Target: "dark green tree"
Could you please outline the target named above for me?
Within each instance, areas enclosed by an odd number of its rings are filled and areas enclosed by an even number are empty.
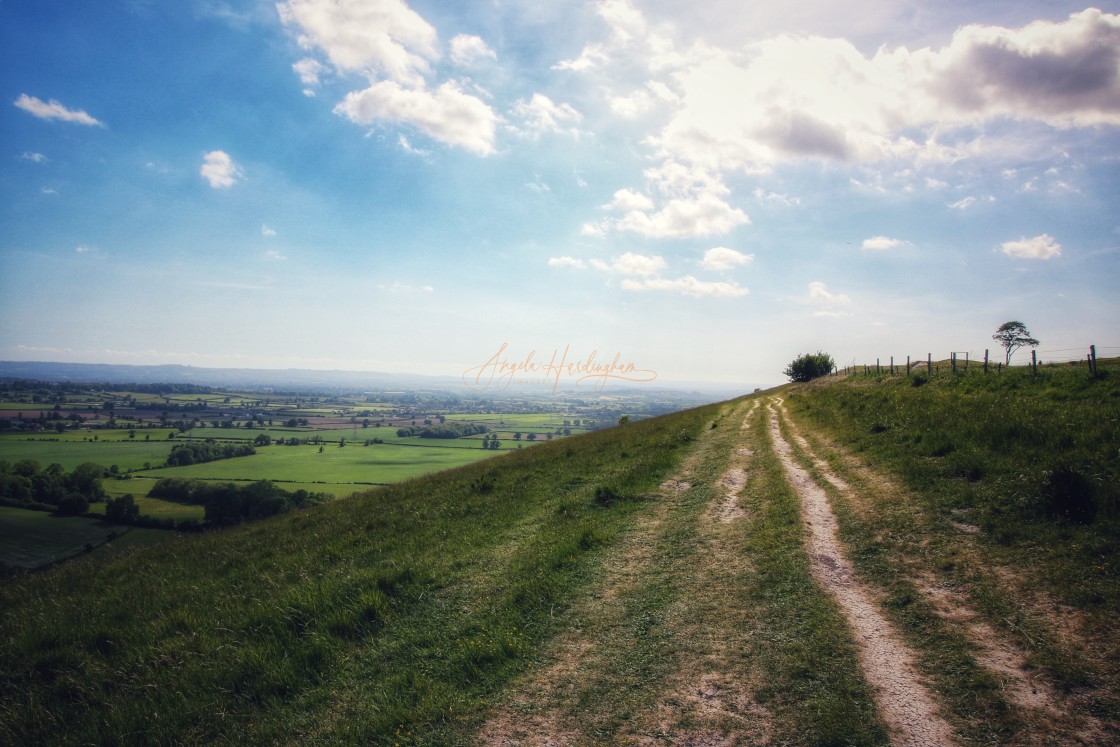
[[[833,358],[827,354],[819,351],[815,354],[804,354],[794,359],[786,368],[783,373],[793,382],[805,382],[831,373],[835,365]]]

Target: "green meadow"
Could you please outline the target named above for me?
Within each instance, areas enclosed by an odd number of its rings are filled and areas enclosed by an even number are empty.
[[[387,484],[489,458],[500,452],[471,448],[418,445],[376,444],[369,446],[358,444],[341,447],[332,442],[322,446],[314,445],[259,447],[256,455],[144,472],[143,476],[193,478],[223,480],[266,480],[314,483]]]
[[[121,471],[144,469],[145,463],[154,466],[165,462],[173,445],[165,441],[144,441],[140,439],[133,441],[100,440],[96,441],[52,440],[27,440],[5,437],[0,439],[0,458],[12,463],[27,459],[34,460],[45,466],[56,462],[68,471],[83,463],[92,462],[106,467],[117,465]]]
[[[172,536],[165,532],[125,527],[86,517],[57,517],[43,512],[0,506],[0,567],[31,569],[86,553],[88,546],[101,555],[110,550],[119,551],[132,546],[145,544]],[[110,542],[114,547],[105,547]]]

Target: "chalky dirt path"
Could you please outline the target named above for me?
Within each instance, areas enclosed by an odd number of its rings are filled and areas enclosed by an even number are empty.
[[[808,529],[808,545],[814,577],[835,599],[848,621],[858,645],[861,664],[866,678],[872,687],[877,706],[891,733],[892,745],[953,745],[952,728],[940,716],[934,699],[916,675],[914,654],[880,612],[873,592],[858,581],[838,536],[838,522],[830,507],[827,494],[795,460],[793,450],[782,434],[779,423],[781,399],[773,397],[767,407],[773,445],[790,482],[801,497],[803,517]]]
[[[476,736],[475,743],[489,747],[551,747],[610,744],[727,747],[770,744],[772,731],[770,715],[754,697],[759,678],[751,658],[749,606],[745,599],[753,569],[737,547],[749,527],[750,515],[739,503],[754,451],[742,446],[741,420],[759,412],[758,400],[733,405],[699,438],[689,457],[650,499],[652,506],[606,562],[601,579],[566,615],[567,627],[552,644],[545,663],[517,682]]]
[[[767,629],[758,616],[759,576],[745,547],[762,529],[755,512],[773,498],[759,491],[756,476],[769,472],[796,491],[806,553],[813,582],[835,603],[856,647],[851,666],[859,666],[891,745],[952,745],[970,740],[971,717],[933,693],[918,669],[917,641],[906,642],[884,614],[880,589],[858,577],[839,534],[832,499],[865,516],[875,517],[884,495],[909,503],[909,498],[885,476],[863,465],[813,430],[804,439],[779,397],[757,397],[730,405],[696,441],[689,455],[652,496],[633,528],[610,554],[584,596],[560,616],[561,628],[537,665],[518,679],[495,706],[473,742],[486,747],[561,747],[594,745],[729,747],[791,742],[790,712],[755,695],[766,689],[766,640],[786,633]],[[964,596],[933,568],[917,560],[900,569],[951,632],[967,640],[973,661],[996,677],[1003,701],[1029,720],[1009,744],[1108,744],[1108,733],[1095,719],[1077,714],[1077,703],[1062,695],[1027,663],[1027,651],[970,606]],[[815,446],[840,459],[835,470],[815,453]],[[973,535],[962,532],[956,542],[970,544]]]

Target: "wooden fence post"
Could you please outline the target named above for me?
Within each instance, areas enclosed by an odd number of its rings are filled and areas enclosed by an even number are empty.
[[[932,357],[931,353],[927,353],[927,374],[932,376]]]
[[[877,375],[881,373],[880,359],[878,358],[877,357],[876,367],[876,371]]]
[[[956,371],[956,361],[957,361],[955,352],[951,352],[951,370],[954,374]]]
[[[890,358],[890,372],[892,376],[893,376],[895,372],[893,354]]]
[[[986,374],[988,373],[989,359],[989,350],[985,348],[984,359],[984,373]]]
[[[1097,370],[1097,360],[1095,344],[1090,346],[1090,366],[1092,375],[1095,377],[1098,375]]]
[[[1032,374],[1037,376],[1037,358],[1036,351],[1032,349]]]
[[[909,377],[911,369],[911,359],[909,355],[907,357],[907,364],[906,373],[907,377]]]

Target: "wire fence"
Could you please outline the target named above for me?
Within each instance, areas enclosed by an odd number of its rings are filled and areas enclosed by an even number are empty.
[[[931,352],[921,357],[914,356],[877,358],[874,364],[852,364],[834,369],[833,374],[893,375],[917,373],[936,374],[946,370],[951,372],[976,371],[1000,373],[1006,367],[1030,367],[1035,370],[1040,366],[1066,364],[1076,366],[1085,366],[1092,375],[1096,376],[1098,358],[1120,358],[1120,346],[1100,346],[1092,344],[1078,348],[1038,350],[1030,349],[1030,360],[1024,360],[1026,350],[1020,350],[1010,356],[1010,362],[1004,351],[987,349],[978,354],[974,351],[950,351],[947,356],[935,359]]]

